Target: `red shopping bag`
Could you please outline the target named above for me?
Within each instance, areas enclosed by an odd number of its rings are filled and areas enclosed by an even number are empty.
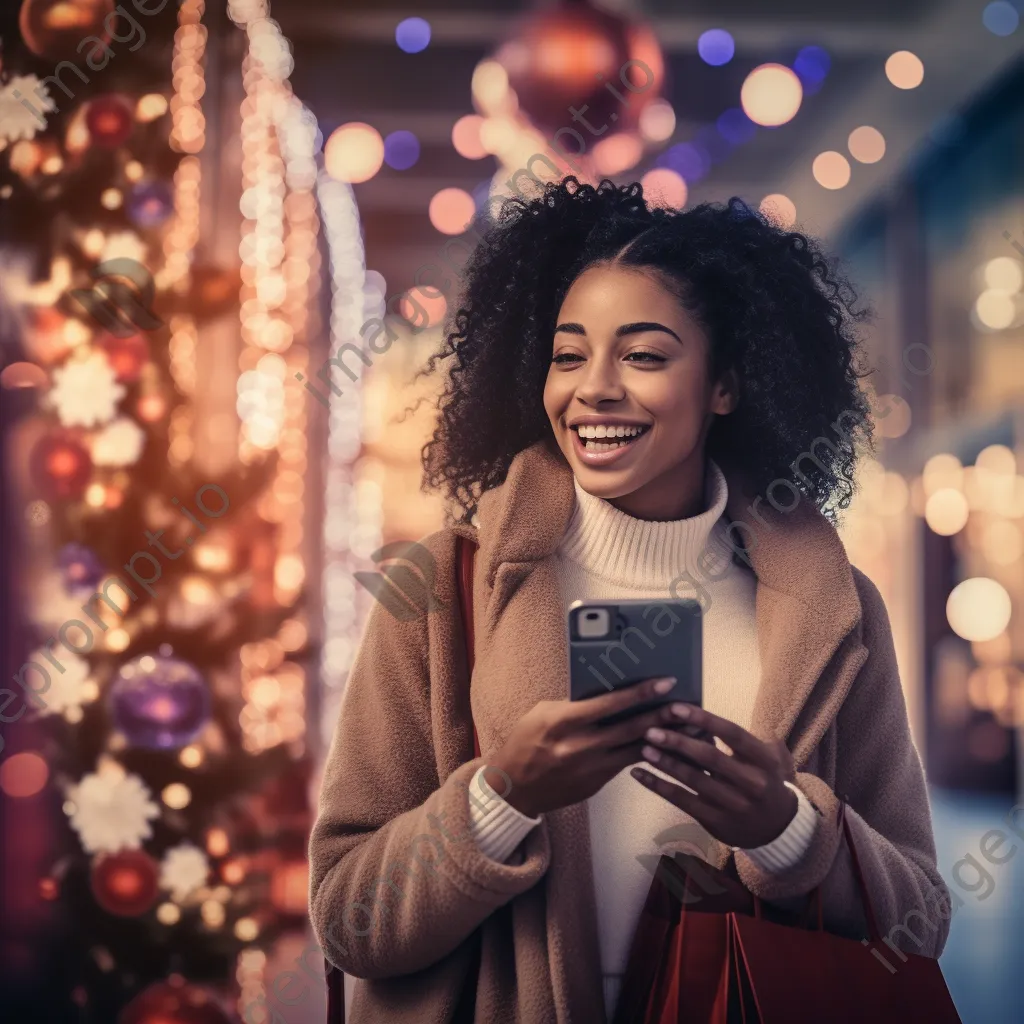
[[[962,1024],[936,959],[903,952],[894,974],[873,956],[870,947],[882,941],[859,863],[843,800],[840,809],[840,824],[848,844],[870,934],[870,945],[826,932],[822,926],[821,891],[815,890],[800,918],[763,903],[742,886],[738,879],[688,856],[662,857],[638,924],[613,1024],[850,1024],[927,1021],[931,1024]],[[816,928],[807,928],[808,911],[816,905]]]

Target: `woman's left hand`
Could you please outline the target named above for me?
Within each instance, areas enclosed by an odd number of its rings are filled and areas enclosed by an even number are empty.
[[[679,722],[719,737],[733,753],[722,752],[711,740],[695,738],[675,729],[647,730],[644,758],[689,788],[695,794],[642,768],[633,767],[632,776],[698,821],[710,834],[724,844],[749,850],[766,844],[778,837],[794,818],[798,805],[796,794],[783,784],[795,780],[794,761],[783,740],[767,744],[735,723],[693,705],[672,705]]]

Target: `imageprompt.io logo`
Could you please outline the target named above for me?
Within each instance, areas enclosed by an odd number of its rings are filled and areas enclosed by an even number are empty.
[[[91,275],[96,283],[89,289],[73,289],[68,292],[68,297],[77,301],[93,320],[110,333],[118,337],[127,337],[141,330],[151,332],[163,326],[163,321],[152,312],[155,290],[154,279],[147,269],[135,260],[125,257],[104,261],[91,270]]]
[[[371,554],[371,560],[382,567],[381,572],[361,571],[354,574],[356,581],[373,595],[380,604],[399,621],[410,621],[448,606],[434,592],[436,563],[430,552],[418,542],[396,541],[386,545]]]

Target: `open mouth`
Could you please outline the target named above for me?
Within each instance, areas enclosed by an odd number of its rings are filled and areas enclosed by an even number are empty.
[[[588,452],[596,453],[612,451],[629,446],[649,430],[649,426],[633,425],[628,426],[618,425],[581,425],[572,428],[579,438],[581,446]]]

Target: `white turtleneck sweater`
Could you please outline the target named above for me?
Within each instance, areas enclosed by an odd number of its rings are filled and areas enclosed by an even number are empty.
[[[723,515],[728,495],[724,473],[708,459],[705,489],[705,511],[690,518],[665,522],[637,520],[587,492],[575,481],[576,506],[555,555],[565,611],[574,600],[697,598],[703,606],[703,707],[748,729],[760,678],[760,663],[754,612],[756,578],[750,569],[733,560]],[[612,1018],[633,937],[663,844],[693,853],[706,853],[711,837],[693,818],[634,779],[626,767],[587,801],[606,1013]],[[488,786],[480,769],[472,779],[470,813],[474,838],[485,853],[502,863],[520,859],[522,838],[542,819],[520,814]],[[740,852],[767,870],[782,871],[798,862],[810,843],[819,815],[804,795],[792,786],[798,796],[798,812],[786,830],[767,846]],[[643,767],[669,780],[677,781],[643,760]]]

